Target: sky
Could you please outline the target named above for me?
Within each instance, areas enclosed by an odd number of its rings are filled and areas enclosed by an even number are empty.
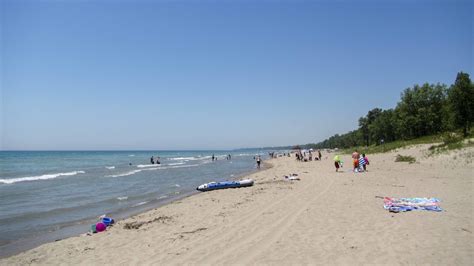
[[[337,133],[343,133],[357,128],[359,118],[375,107],[386,109],[395,107],[404,89],[424,82],[452,84],[459,70],[473,74],[473,1],[166,1],[46,1],[0,0],[0,150],[33,150],[226,149],[315,143]]]

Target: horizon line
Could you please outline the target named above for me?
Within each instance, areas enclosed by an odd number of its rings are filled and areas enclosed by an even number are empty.
[[[84,150],[78,149],[50,149],[52,150],[46,149],[12,149],[0,150],[0,152],[59,152],[63,151],[74,152],[86,152],[109,151],[134,151],[138,152],[159,151],[171,151],[175,152],[186,151],[233,151],[253,149],[269,149],[270,147],[253,147],[249,148],[244,148],[222,149],[100,149],[94,150],[96,149],[82,149]]]

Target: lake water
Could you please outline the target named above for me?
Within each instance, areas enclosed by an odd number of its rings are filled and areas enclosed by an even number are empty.
[[[200,184],[215,181],[232,180],[255,169],[254,155],[265,153],[259,150],[245,150],[244,152],[228,151],[31,151],[0,151],[0,256],[5,256],[36,245],[62,237],[87,231],[91,224],[101,215],[106,214],[117,219],[149,209],[196,192],[195,188]],[[160,157],[160,165],[150,163],[150,156]],[[213,154],[217,157],[216,161],[210,160]],[[226,159],[227,154],[231,154],[231,160]]]

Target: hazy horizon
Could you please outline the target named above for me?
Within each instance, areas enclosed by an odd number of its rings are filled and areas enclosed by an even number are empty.
[[[0,3],[1,29],[0,100],[0,150],[84,150],[224,150],[295,145],[318,142],[337,133],[344,133],[357,128],[357,120],[372,108],[394,108],[403,89],[426,82],[452,84],[459,70],[472,74],[472,20],[472,1],[389,1],[382,4],[375,1],[307,1],[294,3],[289,1],[230,1],[225,3],[184,1],[175,2],[159,1],[6,1]]]
[[[71,150],[67,149],[47,150],[19,150],[21,149],[13,150],[0,150],[0,152],[146,152],[150,151],[160,152],[164,152],[168,151],[173,152],[187,152],[191,151],[196,152],[204,151],[202,152],[211,151],[238,151],[251,150],[266,149],[286,147],[282,145],[283,146],[265,147],[252,147],[244,148],[222,149],[195,149],[191,150],[183,149],[174,149],[176,150],[170,149],[119,149],[99,150],[75,149]]]

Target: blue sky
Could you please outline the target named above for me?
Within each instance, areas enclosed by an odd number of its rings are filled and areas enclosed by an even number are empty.
[[[458,70],[473,74],[473,6],[472,1],[382,1],[283,1],[10,1],[1,1],[1,82],[0,149],[54,150],[75,149],[219,149],[299,144],[320,141],[336,133],[344,133],[357,127],[357,119],[375,107],[390,108],[395,106],[403,89],[423,82],[452,84]]]

